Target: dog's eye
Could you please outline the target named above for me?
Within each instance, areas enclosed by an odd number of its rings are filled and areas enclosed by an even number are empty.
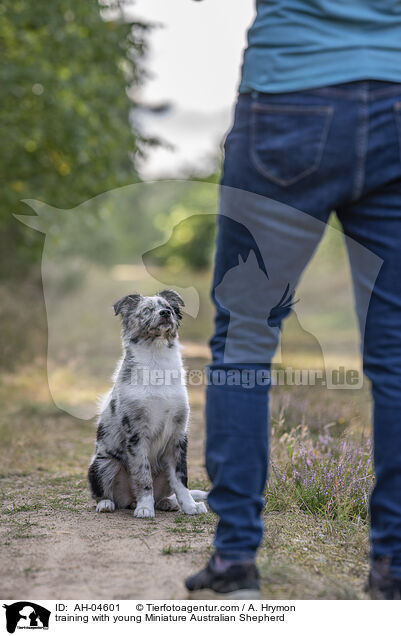
[[[150,313],[151,311],[151,309],[149,308],[144,308],[143,311],[144,314],[146,315]]]

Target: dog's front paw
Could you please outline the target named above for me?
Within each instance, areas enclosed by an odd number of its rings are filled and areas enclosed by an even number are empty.
[[[134,516],[138,518],[153,518],[155,515],[154,509],[144,505],[137,505],[133,513]]]
[[[104,499],[104,500],[99,501],[96,507],[96,512],[101,513],[111,513],[115,511],[115,505],[113,501],[108,499]]]

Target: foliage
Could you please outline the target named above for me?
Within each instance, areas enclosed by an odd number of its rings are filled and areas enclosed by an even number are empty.
[[[217,175],[213,174],[207,179],[188,180],[188,187],[182,190],[179,200],[165,210],[161,207],[154,219],[155,229],[162,231],[163,244],[144,255],[144,263],[149,266],[154,265],[176,271],[186,267],[192,270],[199,271],[210,266],[212,259],[216,226],[217,198],[218,188],[211,184],[216,184]]]
[[[294,506],[305,512],[332,519],[366,520],[368,515],[369,496],[374,482],[370,438],[364,438],[355,440],[343,433],[339,436],[335,435],[336,427],[328,426],[314,436],[310,428],[303,424],[299,425],[289,432],[283,431],[283,420],[272,424],[272,434],[280,445],[286,448],[288,459],[281,467],[272,462],[272,473],[266,491],[266,505],[268,510],[279,510]]]
[[[97,0],[56,0],[52,1],[5,0],[0,3],[0,49],[3,64],[0,71],[2,119],[0,125],[2,144],[1,172],[3,185],[0,198],[1,264],[4,276],[18,263],[24,264],[35,258],[41,247],[41,236],[18,224],[12,216],[13,212],[26,212],[26,207],[18,203],[25,198],[37,198],[59,207],[68,208],[103,191],[138,180],[135,170],[135,157],[152,141],[143,138],[135,126],[135,110],[139,104],[130,100],[127,92],[141,85],[145,77],[142,61],[146,48],[146,36],[149,26],[121,16],[118,11],[103,20]]]

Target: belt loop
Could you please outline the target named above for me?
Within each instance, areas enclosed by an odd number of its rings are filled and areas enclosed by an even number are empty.
[[[253,100],[257,100],[259,96],[259,92],[255,90],[254,89],[251,93],[251,97]]]

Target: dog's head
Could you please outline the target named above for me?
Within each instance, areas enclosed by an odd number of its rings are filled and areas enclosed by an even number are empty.
[[[114,309],[115,315],[121,315],[123,330],[123,336],[133,341],[153,341],[157,338],[163,338],[170,341],[176,337],[182,315],[180,308],[184,306],[184,302],[180,295],[173,290],[164,290],[153,296],[141,296],[140,294],[134,293],[123,297],[114,304]]]

